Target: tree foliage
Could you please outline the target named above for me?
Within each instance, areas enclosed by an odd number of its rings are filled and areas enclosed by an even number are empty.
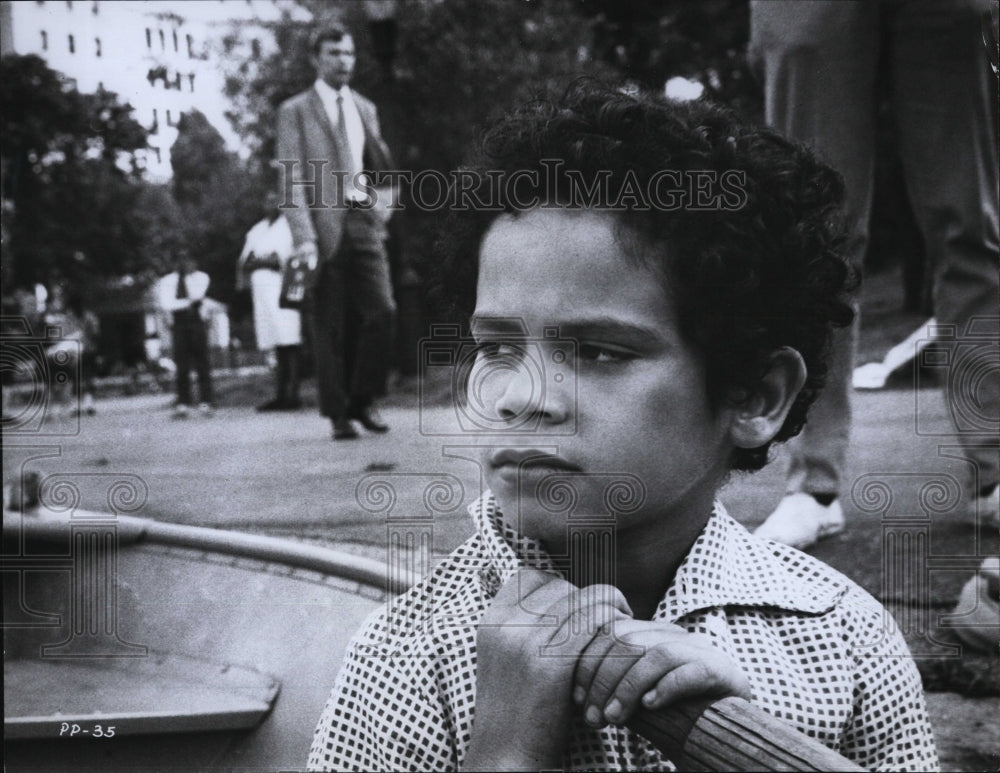
[[[195,110],[183,114],[178,124],[178,135],[171,149],[172,185],[173,199],[181,217],[180,237],[199,265],[211,278],[210,296],[229,303],[234,295],[235,267],[245,234],[253,223],[263,215],[263,184],[254,164],[247,164],[234,153],[226,149],[223,137],[199,111]]]
[[[0,60],[0,145],[3,161],[3,196],[12,206],[7,226],[10,242],[5,258],[5,274],[16,286],[49,281],[58,276],[80,287],[94,282],[99,277],[132,272],[140,268],[134,245],[141,240],[132,213],[139,172],[135,152],[146,145],[146,130],[131,117],[131,106],[121,104],[112,92],[81,94],[37,56],[9,55]]]
[[[619,68],[629,78],[652,90],[659,90],[670,77],[680,76],[696,80],[705,86],[707,95],[719,102],[732,106],[752,118],[760,118],[761,102],[760,87],[751,74],[746,55],[749,36],[749,10],[747,0],[672,0],[666,3],[659,0],[581,0],[579,11],[593,19],[595,35],[595,55]]]

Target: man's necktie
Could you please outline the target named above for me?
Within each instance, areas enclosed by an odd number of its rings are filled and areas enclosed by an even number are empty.
[[[186,284],[185,273],[181,270],[178,274],[178,277],[176,294],[176,298],[180,299],[189,298],[188,291]]]
[[[355,168],[354,158],[349,135],[347,128],[344,107],[343,105],[344,99],[342,94],[337,93],[337,116],[338,120],[337,129],[339,138],[344,154],[345,171],[347,174],[347,181],[346,190],[350,191],[354,189],[354,181],[357,174],[362,170]]]

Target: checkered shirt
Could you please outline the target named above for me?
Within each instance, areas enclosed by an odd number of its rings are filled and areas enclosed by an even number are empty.
[[[742,666],[751,683],[754,704],[870,770],[937,770],[938,762],[918,672],[891,617],[876,600],[840,573],[800,551],[752,536],[718,504],[653,615],[705,635]],[[536,542],[520,536],[505,526],[493,496],[486,494],[470,507],[478,532],[446,558],[421,582],[372,615],[355,636],[318,723],[308,761],[309,770],[449,771],[458,769],[470,744],[476,696],[476,631],[479,620],[504,581],[521,565],[552,570],[553,564]],[[673,765],[647,740],[625,727],[591,728],[578,718],[562,762],[565,770],[674,770]]]

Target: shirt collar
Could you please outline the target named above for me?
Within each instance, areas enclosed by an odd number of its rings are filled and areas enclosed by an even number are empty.
[[[755,537],[729,515],[717,500],[708,522],[683,561],[654,614],[654,618],[672,621],[702,609],[731,606],[768,607],[820,615],[830,610],[848,588],[837,573],[797,550]],[[486,567],[479,573],[484,589],[491,597],[518,568],[527,567],[557,572],[553,562],[537,541],[519,534],[506,524],[492,493],[487,492],[469,507],[485,549]]]
[[[351,98],[351,92],[347,83],[338,89],[334,89],[321,78],[317,78],[313,86],[324,101],[328,100],[335,102],[338,96],[344,97],[345,102]]]

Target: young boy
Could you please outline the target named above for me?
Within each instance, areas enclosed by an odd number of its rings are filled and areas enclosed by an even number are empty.
[[[478,532],[408,593],[371,618],[355,638],[316,731],[309,768],[387,770],[672,769],[670,761],[625,723],[640,705],[655,709],[679,701],[740,695],[867,768],[927,770],[938,766],[919,679],[903,640],[878,602],[831,568],[793,549],[753,537],[714,499],[729,471],[760,469],[772,442],[796,435],[824,378],[823,358],[831,329],[852,319],[844,294],[850,276],[837,252],[840,179],[803,149],[766,130],[744,127],[730,113],[702,104],[678,105],[577,84],[558,105],[535,103],[502,121],[488,136],[476,210],[458,214],[444,273],[454,297],[472,303],[471,332],[479,347],[468,378],[469,398],[491,433],[479,441],[488,490],[470,509]]]

